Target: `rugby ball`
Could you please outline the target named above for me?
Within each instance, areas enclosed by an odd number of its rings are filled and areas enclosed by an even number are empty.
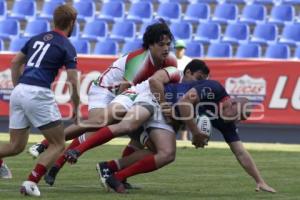
[[[198,127],[201,132],[205,134],[210,138],[212,134],[212,125],[210,120],[208,116],[204,115],[198,115],[196,119],[196,122]]]

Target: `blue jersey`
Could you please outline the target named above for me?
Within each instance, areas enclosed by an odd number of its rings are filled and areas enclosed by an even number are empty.
[[[174,104],[189,90],[192,88],[196,89],[200,102],[209,103],[214,103],[218,105],[220,102],[229,97],[225,89],[219,82],[212,80],[200,80],[198,81],[193,81],[177,84],[167,84],[165,87],[165,95],[166,101],[170,102]],[[240,140],[237,131],[236,126],[234,122],[225,122],[222,118],[218,117],[211,120],[213,127],[219,130],[222,134],[226,142],[228,143]],[[199,113],[207,113],[209,111],[215,114],[215,107],[208,105],[199,106],[197,111],[199,115]]]
[[[57,75],[60,68],[64,66],[68,69],[75,69],[77,64],[76,50],[75,49],[66,36],[65,36],[59,31],[53,30],[55,31],[46,32],[36,36],[32,37],[24,46],[20,51],[26,55],[26,60],[25,67],[24,71],[19,80],[19,83],[21,83],[49,88]]]

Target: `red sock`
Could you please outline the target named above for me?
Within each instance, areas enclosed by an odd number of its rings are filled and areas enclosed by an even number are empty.
[[[2,166],[3,162],[2,158],[1,160],[0,158],[0,168]]]
[[[47,148],[49,145],[48,141],[45,139],[40,143],[42,144]]]
[[[59,168],[63,167],[63,166],[66,162],[64,154],[62,155],[56,160],[55,165]],[[75,138],[71,143],[65,150],[65,151],[69,149],[72,149],[78,146],[79,145],[80,145],[79,139],[77,138]]]
[[[150,172],[155,170],[157,169],[154,157],[154,155],[149,155],[138,161],[132,165],[120,171],[115,173],[114,177],[120,181],[122,181],[129,177],[137,174]]]
[[[73,149],[77,150],[82,154],[86,151],[90,149],[103,144],[111,140],[114,136],[108,127],[105,127],[96,132],[84,142],[75,148]]]
[[[112,161],[108,161],[107,164],[109,169],[113,172],[115,172],[119,170],[118,166],[115,160],[110,160]]]
[[[127,145],[124,149],[122,153],[122,158],[128,156],[134,152],[136,151],[136,149],[129,145]]]
[[[29,176],[27,180],[37,183],[40,181],[41,177],[45,174],[47,170],[46,167],[41,164],[37,164],[34,169]]]

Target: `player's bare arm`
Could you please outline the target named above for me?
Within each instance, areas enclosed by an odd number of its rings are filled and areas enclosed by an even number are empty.
[[[16,86],[18,82],[19,78],[23,72],[23,66],[25,62],[26,58],[26,55],[21,52],[20,52],[12,59],[11,64],[11,74],[12,78],[13,86]]]
[[[76,69],[68,69],[67,72],[67,79],[70,84],[71,88],[71,99],[73,103],[73,111],[75,115],[76,118],[77,116],[77,111],[80,101],[78,93],[79,83],[78,77],[78,73]]]
[[[177,106],[180,113],[181,120],[185,123],[186,127],[190,130],[193,136],[193,144],[196,148],[199,147],[203,147],[206,143],[205,141],[209,138],[204,134],[200,132],[199,128],[198,128],[193,116],[194,116],[194,105],[200,101],[199,97],[197,93],[196,89],[192,88],[179,100]]]

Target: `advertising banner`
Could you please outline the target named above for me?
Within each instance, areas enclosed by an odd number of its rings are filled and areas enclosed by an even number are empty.
[[[278,60],[257,60],[213,59],[215,60],[205,59],[211,70],[211,74],[210,78],[221,82],[225,87],[228,93],[233,96],[244,96],[248,98],[259,105],[255,107],[255,111],[249,123],[293,124],[300,124],[300,73],[299,66],[300,62],[294,61]],[[84,116],[87,116],[87,108],[86,104],[88,103],[87,93],[90,83],[100,75],[117,57],[112,57],[78,56],[78,66],[81,78],[80,95],[82,106],[81,110]],[[9,116],[9,97],[13,86],[11,80],[10,62],[13,56],[12,54],[0,54],[0,116]],[[67,78],[66,71],[61,71],[52,87],[53,90],[63,116],[67,117],[72,115],[72,109],[69,104],[70,98],[70,94],[65,83]]]

